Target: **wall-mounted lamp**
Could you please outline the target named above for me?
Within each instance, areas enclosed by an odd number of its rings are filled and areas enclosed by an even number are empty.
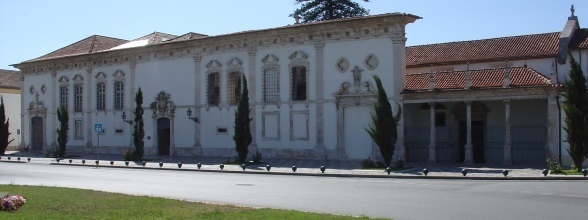
[[[123,110],[123,112],[121,116],[124,122],[125,122],[131,125],[133,124],[133,120],[125,120],[127,115],[126,114]]]
[[[199,123],[199,121],[197,117],[191,117],[192,113],[192,110],[189,108],[188,107],[187,114],[187,115],[189,119],[195,121],[193,122]]]

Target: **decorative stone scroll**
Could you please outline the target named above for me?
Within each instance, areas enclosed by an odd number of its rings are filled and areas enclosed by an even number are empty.
[[[29,103],[29,107],[27,110],[29,111],[29,115],[32,117],[37,116],[45,116],[47,112],[47,108],[44,105],[43,101],[39,101],[39,95],[37,91],[35,94],[35,101],[33,101]]]
[[[175,113],[175,108],[176,108],[175,104],[171,101],[171,96],[170,94],[163,91],[161,91],[156,97],[154,102],[153,102],[149,105],[153,112],[153,116],[151,116],[155,119],[164,117],[169,118],[173,118]]]
[[[347,71],[350,66],[350,64],[346,57],[342,57],[338,59],[336,63],[336,68],[339,72],[343,73],[347,72]]]
[[[369,54],[364,60],[364,66],[371,71],[375,70],[379,64],[379,59],[373,54]]]

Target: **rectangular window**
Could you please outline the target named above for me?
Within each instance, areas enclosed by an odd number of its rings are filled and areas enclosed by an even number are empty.
[[[83,91],[83,87],[80,85],[78,85],[74,87],[74,91],[75,95],[74,100],[74,111],[77,112],[82,112]]]
[[[229,103],[232,105],[236,105],[241,94],[241,77],[242,77],[240,72],[231,72],[233,73],[229,73],[228,81],[229,79],[228,88],[228,95]]]
[[[106,94],[105,83],[99,83],[97,84],[96,93],[96,109],[99,110],[105,110],[105,102]]]
[[[75,119],[74,121],[75,131],[74,135],[74,139],[79,140],[83,140],[83,121],[80,119]]]
[[[115,98],[114,96],[115,102],[115,109],[119,110],[124,108],[124,85],[122,82],[118,82],[116,83],[115,84]]]
[[[275,67],[271,67],[266,69],[265,68],[263,75],[263,101],[267,103],[274,102],[278,102],[279,100],[279,80],[278,69]]]
[[[220,73],[216,72],[218,73],[212,73],[208,75],[207,82],[208,83],[207,88],[207,93],[208,99],[207,101],[210,106],[218,106],[220,103]]]
[[[64,86],[60,87],[60,106],[65,106],[67,109],[68,105],[68,88],[67,86]]]
[[[297,101],[306,100],[307,98],[307,92],[306,71],[306,67],[302,66],[297,66],[292,68],[292,92],[291,97],[293,101]]]

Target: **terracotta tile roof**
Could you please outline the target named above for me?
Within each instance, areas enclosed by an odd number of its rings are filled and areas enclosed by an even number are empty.
[[[578,49],[588,49],[588,28],[583,28],[585,29],[580,29],[576,30],[572,39],[569,46],[571,50]]]
[[[169,42],[183,41],[188,40],[195,39],[199,39],[204,38],[209,36],[207,35],[191,32],[188,33],[180,36],[179,36],[168,41]]]
[[[13,89],[20,89],[20,71],[17,71],[0,69],[0,88]]]
[[[168,41],[172,39],[176,38],[179,36],[164,33],[158,32],[154,32],[150,34],[133,40],[131,41],[136,41],[148,39],[148,45],[155,44]]]
[[[457,42],[443,43],[427,45],[412,46],[406,48],[406,67],[428,66],[429,64],[438,65],[472,62],[479,62],[498,61],[522,59],[526,58],[553,57],[557,56],[560,31],[551,33],[516,36],[478,40]]]
[[[120,39],[108,37],[98,35],[94,35],[74,43],[52,52],[38,58],[26,61],[24,62],[30,62],[43,60],[57,58],[84,54],[88,54],[108,49],[128,42],[127,40]]]
[[[533,69],[528,67],[509,67],[510,85],[511,88],[524,87],[534,87],[551,86],[551,80]],[[481,89],[502,88],[504,83],[505,68],[498,68],[496,69],[488,69],[470,70],[471,82],[471,89]],[[465,78],[466,80],[466,70],[460,70],[458,71],[450,71],[434,72],[433,76],[435,81],[435,90],[464,90],[466,87]],[[430,73],[415,73],[411,74],[407,74],[404,93],[410,92],[427,91],[429,90],[429,81]]]

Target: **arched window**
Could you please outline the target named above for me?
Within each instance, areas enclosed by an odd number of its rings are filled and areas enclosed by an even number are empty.
[[[75,75],[73,79],[74,83],[74,91],[73,89],[74,97],[74,112],[82,112],[83,110],[83,77],[79,75]]]
[[[63,76],[58,80],[60,84],[59,90],[59,94],[60,106],[65,106],[66,108],[68,107],[69,81],[66,76]]]

